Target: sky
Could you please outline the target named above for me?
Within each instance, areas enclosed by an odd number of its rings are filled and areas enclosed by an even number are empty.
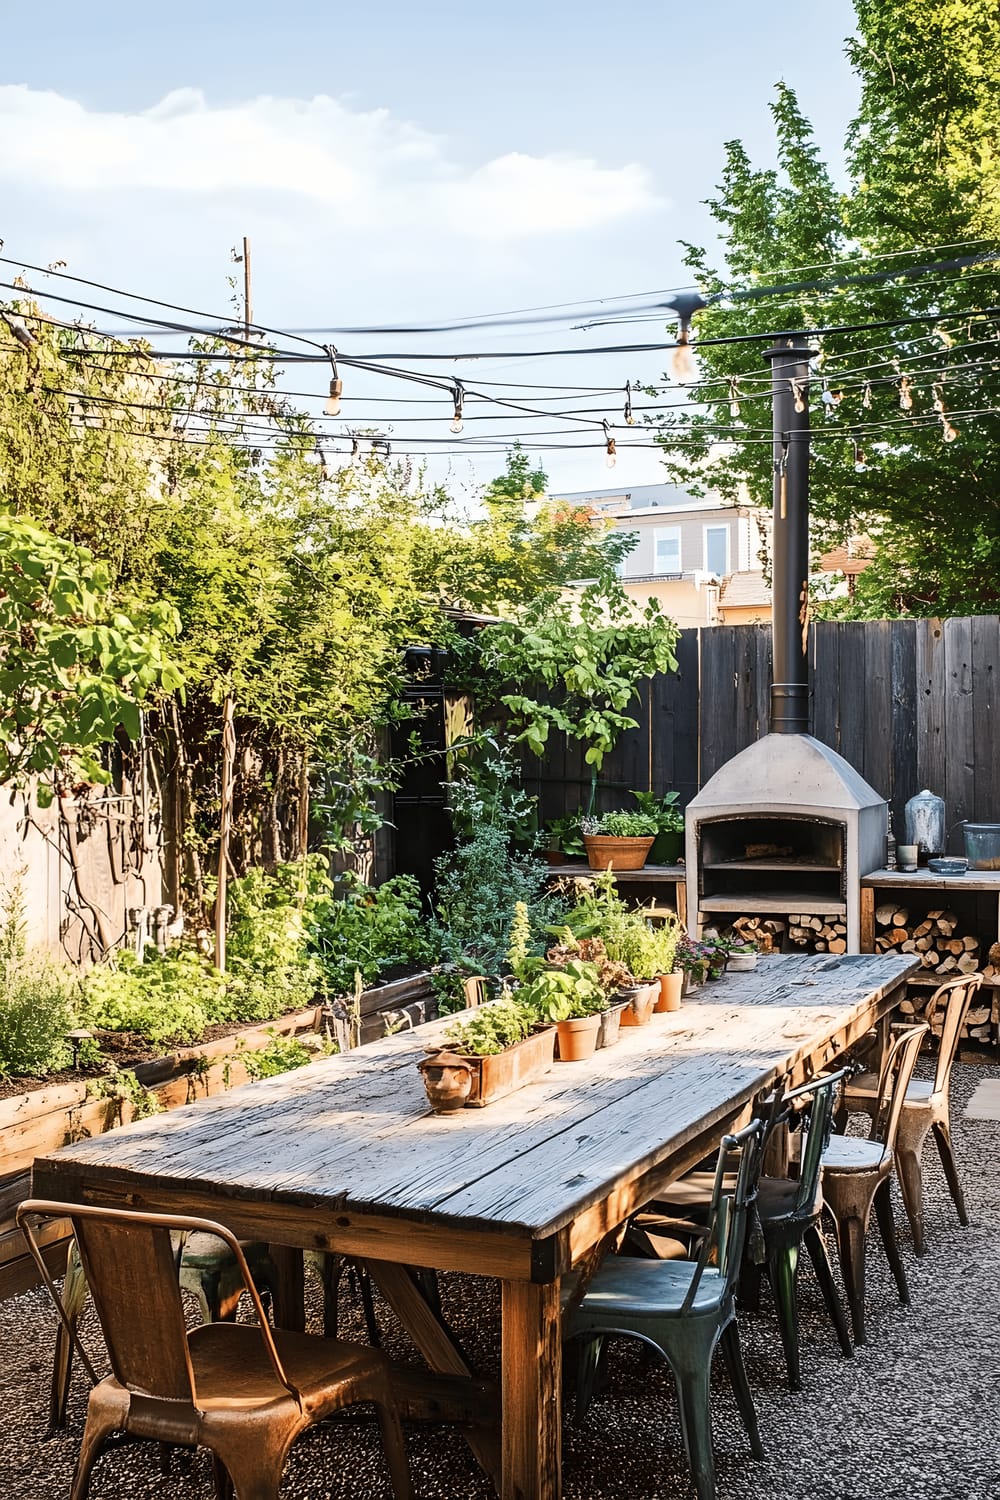
[[[830,0],[792,12],[777,0],[704,0],[700,6],[650,0],[614,7],[587,0],[506,0],[502,6],[375,0],[367,6],[244,0],[240,7],[177,0],[167,7],[52,1],[17,11],[16,42],[0,58],[0,232],[5,256],[42,266],[61,259],[77,275],[232,319],[231,247],[251,238],[254,317],[273,328],[302,330],[446,321],[510,310],[633,296],[639,306],[690,280],[678,241],[712,242],[711,222],[703,203],[719,180],[726,140],[740,138],[757,166],[774,160],[768,101],[779,78],[794,86],[825,155],[835,166],[858,91],[842,50],[854,23],[850,0]],[[343,354],[400,356],[395,363],[502,395],[488,380],[613,388],[662,377],[663,353],[526,358],[526,350],[668,340],[659,311],[648,322],[586,331],[559,324],[417,336],[337,335]],[[351,426],[378,426],[396,446],[433,448],[428,471],[462,496],[503,468],[503,447],[516,432],[534,455],[556,423],[505,410],[501,422],[475,422],[489,408],[468,397],[462,444],[489,433],[494,451],[470,457],[450,435],[451,399],[423,389],[344,370],[344,416],[326,423],[335,447],[347,448]],[[553,491],[654,482],[663,476],[655,452],[621,443],[613,476],[593,427],[588,449],[541,452]],[[325,395],[329,369],[300,365],[287,387]],[[621,399],[581,395],[600,417],[621,418]],[[30,285],[74,297],[74,287],[35,277]],[[429,351],[485,357],[417,363]],[[133,325],[103,314],[98,326],[122,330]]]

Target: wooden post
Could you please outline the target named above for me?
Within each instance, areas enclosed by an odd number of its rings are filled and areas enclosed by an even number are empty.
[[[873,887],[862,886],[860,892],[860,942],[859,946],[862,953],[874,953],[874,902],[875,892]]]
[[[233,696],[227,693],[223,707],[220,829],[215,917],[215,967],[222,974],[226,969],[226,898],[232,805],[232,783],[236,749]]]
[[[502,1500],[558,1500],[561,1495],[561,1336],[559,1280],[542,1284],[504,1280],[502,1284]]]
[[[245,338],[249,343],[252,321],[251,278],[250,243],[249,237],[243,236],[243,245],[244,287],[244,332]]]

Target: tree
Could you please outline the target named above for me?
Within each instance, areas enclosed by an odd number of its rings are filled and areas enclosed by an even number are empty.
[[[88,552],[25,521],[0,513],[0,784],[22,787],[29,777],[54,777],[57,784],[80,779],[105,783],[111,778],[99,759],[99,749],[123,730],[134,742],[140,738],[140,704],[157,693],[178,690],[183,679],[167,651],[178,624],[175,610],[162,604],[126,616],[111,595],[109,570]],[[38,800],[44,805],[52,800],[52,787],[48,779],[38,782]]]
[[[711,306],[696,316],[704,408],[663,413],[660,434],[670,475],[690,486],[770,505],[772,483],[768,379],[758,342],[710,345],[707,341],[770,331],[886,324],[817,337],[820,400],[814,406],[811,496],[816,551],[863,533],[871,539],[874,563],[859,579],[851,611],[862,615],[989,612],[1000,600],[1000,422],[994,412],[1000,393],[995,356],[1000,277],[990,262],[1000,221],[1000,164],[995,145],[1000,125],[1000,13],[990,0],[856,0],[858,34],[847,50],[861,83],[861,103],[845,144],[846,190],[837,190],[791,88],[779,83],[773,107],[778,170],[755,170],[740,142],[728,142],[722,182],[709,206],[720,228],[726,263],[716,272],[704,249],[688,246],[687,260]],[[781,293],[756,300],[727,299],[728,292],[778,285]],[[965,258],[976,263],[923,272],[924,264]]]

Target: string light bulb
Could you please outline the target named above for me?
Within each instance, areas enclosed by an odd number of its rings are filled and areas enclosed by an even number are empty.
[[[333,417],[340,415],[343,384],[339,374],[337,362],[336,351],[333,345],[327,345],[326,351],[330,359],[332,369],[332,373],[329,385],[329,394],[324,406],[325,415]]]
[[[861,404],[863,409],[870,410],[872,406],[872,392],[870,382],[866,381],[864,385],[862,400]]]
[[[733,419],[740,417],[739,388],[739,384],[738,377],[734,376],[729,378],[729,409],[730,415]]]
[[[911,390],[911,382],[908,376],[904,375],[900,377],[899,385],[900,393],[899,404],[901,409],[908,411],[912,409],[913,401]]]
[[[463,429],[464,386],[461,380],[456,380],[453,389],[454,415],[449,429],[453,433],[460,433]]]
[[[867,464],[865,452],[859,442],[855,440],[854,445],[854,468],[856,473],[864,473],[867,469]]]
[[[941,413],[942,434],[942,438],[945,443],[950,443],[956,440],[959,434],[958,431],[952,424],[945,413]]]
[[[694,314],[708,305],[704,298],[697,292],[680,293],[665,305],[678,315],[678,327],[677,340],[671,356],[671,376],[679,383],[683,383],[694,378],[695,368],[691,357],[690,344],[691,320]]]
[[[617,455],[616,450],[616,441],[612,433],[608,422],[605,418],[603,422],[606,444],[606,462],[608,469],[613,469],[616,464]]]
[[[798,413],[803,413],[806,409],[806,404],[802,384],[798,379],[792,378],[790,383],[794,401],[794,410]]]
[[[632,411],[631,394],[631,387],[630,382],[626,382],[625,391],[625,402],[623,414],[625,423],[629,425],[635,425],[635,418]]]

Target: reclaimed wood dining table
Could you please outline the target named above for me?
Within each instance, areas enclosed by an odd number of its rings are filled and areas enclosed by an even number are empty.
[[[61,1149],[35,1162],[33,1192],[41,1198],[198,1215],[219,1221],[243,1238],[264,1239],[300,1252],[326,1250],[363,1260],[428,1365],[405,1390],[404,1414],[455,1417],[504,1500],[557,1500],[561,1493],[561,1381],[560,1282],[564,1274],[588,1261],[612,1230],[749,1115],[755,1099],[781,1078],[793,1085],[814,1075],[890,1011],[917,961],[909,955],[817,955],[762,958],[755,969],[703,985],[677,1012],[655,1017],[585,1063],[557,1063],[542,1079],[491,1105],[443,1116],[430,1113],[416,1063],[450,1023],[433,1023]],[[409,1268],[431,1268],[497,1278],[501,1285],[501,1370],[498,1390],[478,1379]],[[301,1275],[290,1274],[278,1318],[287,1326],[302,1326]]]

